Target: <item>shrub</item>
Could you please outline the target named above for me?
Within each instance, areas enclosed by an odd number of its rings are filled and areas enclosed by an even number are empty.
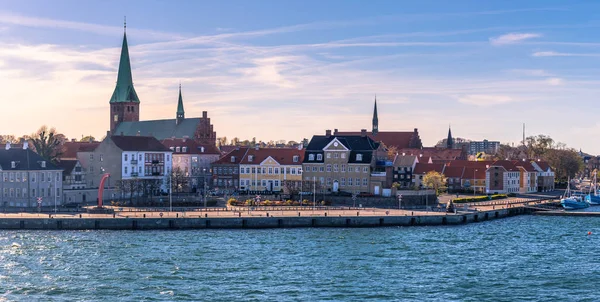
[[[453,199],[454,204],[455,203],[463,203],[478,202],[482,202],[492,200],[496,200],[500,199],[507,198],[507,194],[494,194],[496,195],[484,196],[470,197]]]
[[[227,202],[229,206],[230,205],[232,206],[237,205],[238,201],[234,198],[230,198]]]

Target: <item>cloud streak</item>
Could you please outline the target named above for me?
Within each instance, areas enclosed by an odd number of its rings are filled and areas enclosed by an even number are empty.
[[[509,33],[493,38],[489,39],[491,44],[494,45],[504,45],[515,44],[528,40],[541,37],[542,36],[541,34],[531,33]]]

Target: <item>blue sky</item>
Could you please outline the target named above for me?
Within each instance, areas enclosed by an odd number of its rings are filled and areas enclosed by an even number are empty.
[[[0,99],[7,114],[0,120],[1,132],[19,135],[30,133],[43,124],[52,125],[68,136],[76,138],[90,134],[101,138],[109,126],[108,102],[114,88],[125,14],[135,87],[141,100],[141,119],[175,118],[178,83],[182,83],[186,116],[192,117],[208,111],[218,136],[247,138],[299,140],[335,128],[346,130],[370,129],[373,99],[377,93],[380,130],[411,130],[418,127],[425,145],[432,145],[445,136],[450,123],[454,136],[515,142],[521,139],[522,123],[526,123],[527,134],[546,134],[572,147],[596,154],[600,153],[600,142],[593,137],[600,129],[596,103],[600,90],[600,42],[597,38],[600,25],[600,2],[578,1],[186,1],[0,1]]]

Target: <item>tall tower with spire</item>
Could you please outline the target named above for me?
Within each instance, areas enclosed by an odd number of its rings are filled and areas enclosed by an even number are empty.
[[[185,118],[185,114],[183,104],[181,88],[181,83],[179,86],[179,93],[177,109],[176,114],[176,124],[179,125]]]
[[[124,22],[124,35],[123,39],[119,66],[116,86],[109,103],[110,103],[110,130],[113,135],[120,122],[139,121],[139,108],[140,102],[133,85],[132,75],[126,34],[126,22]]]
[[[378,117],[377,108],[376,97],[375,95],[374,109],[373,113],[372,126],[372,133],[373,135],[377,135],[378,131]]]
[[[449,126],[447,141],[447,148],[449,149],[453,149],[454,145],[454,141],[451,133],[451,127]]]

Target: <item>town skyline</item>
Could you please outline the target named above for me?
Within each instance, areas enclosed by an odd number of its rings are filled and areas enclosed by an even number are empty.
[[[324,134],[325,129],[355,130],[370,129],[374,98],[377,94],[380,131],[419,129],[424,145],[430,146],[445,137],[449,123],[454,136],[477,140],[485,139],[519,143],[522,138],[522,123],[527,124],[526,135],[546,134],[571,147],[591,153],[600,153],[600,145],[588,137],[598,126],[592,111],[580,110],[572,98],[577,98],[583,108],[593,104],[595,88],[593,50],[598,44],[576,33],[596,28],[593,15],[585,12],[596,6],[579,3],[567,6],[491,7],[459,5],[450,12],[439,13],[414,4],[401,15],[399,6],[390,2],[390,10],[372,7],[364,12],[356,12],[360,4],[342,8],[338,17],[328,18],[321,13],[311,17],[286,11],[289,21],[280,17],[258,23],[264,4],[246,5],[242,2],[230,2],[231,11],[218,20],[194,21],[194,14],[184,13],[176,22],[164,23],[169,16],[182,11],[198,9],[200,4],[188,3],[164,8],[164,17],[155,23],[148,20],[158,12],[160,2],[149,3],[146,12],[134,9],[136,1],[123,5],[121,16],[111,11],[110,18],[101,18],[87,3],[85,12],[76,2],[62,1],[50,10],[43,2],[32,1],[22,4],[7,2],[0,14],[0,34],[5,40],[0,56],[3,77],[2,102],[14,112],[2,119],[3,134],[27,135],[46,123],[72,139],[90,135],[100,138],[108,131],[108,104],[116,79],[123,28],[123,15],[127,15],[127,29],[134,83],[142,105],[140,120],[174,118],[180,81],[187,117],[201,116],[202,111],[208,111],[219,137],[270,140],[296,140]],[[578,123],[556,123],[562,118],[576,115]],[[101,11],[110,7],[110,3],[90,2]],[[562,23],[548,23],[542,19],[559,15]],[[447,26],[466,18],[470,27]],[[234,18],[247,9],[246,19],[236,23]],[[73,5],[70,12],[59,12],[64,5]],[[502,26],[502,18],[510,18],[510,26]],[[205,5],[216,10],[219,5],[212,3]],[[274,4],[273,11],[285,10]]]

